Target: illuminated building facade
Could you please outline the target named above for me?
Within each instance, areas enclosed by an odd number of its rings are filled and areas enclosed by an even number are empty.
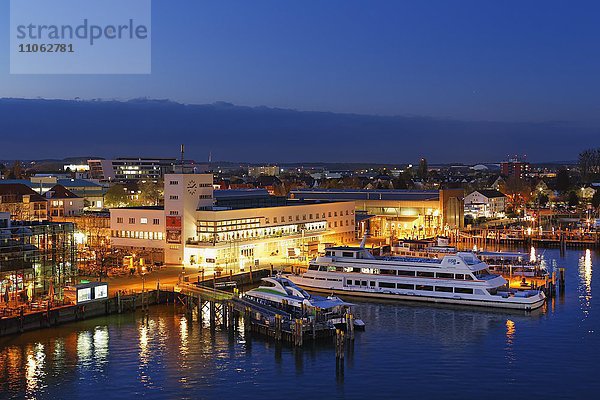
[[[267,176],[279,176],[280,174],[280,167],[276,166],[251,166],[249,167],[248,168],[248,175],[252,177],[258,177],[262,175]]]
[[[151,263],[156,262],[164,262],[164,252],[166,244],[165,237],[165,213],[163,207],[130,207],[126,208],[116,208],[110,210],[110,228],[109,233],[113,247],[125,250],[147,260]]]
[[[0,212],[6,212],[11,214],[11,218],[16,220],[33,221],[38,221],[47,220],[48,216],[47,199],[37,193],[28,186],[20,183],[0,183]]]
[[[118,158],[113,160],[88,160],[89,170],[90,177],[102,181],[115,182],[138,181],[156,181],[162,179],[165,174],[176,172],[176,170],[183,168],[190,171],[206,171],[207,165],[197,165],[192,161],[185,160],[182,168],[181,161],[171,158],[158,158],[154,159],[146,158]]]
[[[11,221],[7,213],[0,213],[0,290],[2,301],[17,302],[24,302],[34,297],[47,293],[51,284],[55,294],[59,299],[62,294],[62,288],[71,283],[77,274],[76,261],[76,249],[74,237],[74,225],[69,223]]]
[[[512,177],[514,176],[518,178],[524,178],[526,174],[531,171],[530,165],[528,162],[522,161],[517,158],[512,158],[507,161],[501,162],[500,166],[502,175],[508,177]]]
[[[49,212],[49,218],[56,218],[72,216],[77,216],[83,214],[84,204],[84,199],[76,195],[61,185],[56,185],[44,194],[48,200]]]
[[[244,270],[250,265],[261,266],[314,256],[328,244],[345,244],[355,240],[354,202],[303,202],[268,196],[264,191],[213,191],[211,174],[167,174],[164,179],[165,191],[165,207],[111,208],[111,233],[113,246],[139,252],[147,251],[151,248],[163,250],[165,263],[208,269],[220,268],[233,271]]]
[[[359,236],[368,231],[372,237],[386,239],[392,237],[399,238],[422,237],[428,237],[443,233],[450,229],[462,229],[464,222],[464,191],[460,189],[448,189],[423,191],[401,190],[364,190],[344,189],[340,190],[303,189],[291,191],[290,197],[294,199],[306,200],[353,201],[356,205],[357,219],[357,232]]]
[[[496,190],[479,190],[471,193],[465,197],[465,213],[471,215],[475,218],[483,217],[488,218],[504,217],[506,208],[506,196],[502,193]]]

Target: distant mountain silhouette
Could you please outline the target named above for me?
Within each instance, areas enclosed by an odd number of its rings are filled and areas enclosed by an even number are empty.
[[[264,107],[245,107],[223,102],[204,105],[187,105],[165,100],[138,99],[124,102],[108,101],[0,99],[0,159],[56,158],[92,153],[104,157],[131,155],[162,157],[179,157],[179,144],[186,143],[186,157],[204,161],[212,154],[212,159],[251,162],[371,162],[392,163],[415,162],[424,155],[431,163],[461,162],[466,163],[499,161],[511,154],[527,155],[529,160],[575,159],[581,150],[599,145],[600,128],[579,126],[568,122],[516,123],[485,121],[464,121],[413,116],[382,116],[301,111]]]

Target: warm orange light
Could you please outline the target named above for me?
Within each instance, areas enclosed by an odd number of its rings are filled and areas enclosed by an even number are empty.
[[[507,320],[506,323],[506,330],[507,328],[506,334],[508,343],[512,343],[513,340],[515,335],[516,330],[515,323],[511,320]]]

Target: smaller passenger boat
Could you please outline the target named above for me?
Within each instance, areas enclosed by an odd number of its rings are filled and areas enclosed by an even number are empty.
[[[346,302],[333,295],[325,297],[312,295],[296,285],[290,280],[277,274],[277,276],[263,278],[260,286],[245,293],[242,298],[258,304],[284,311],[294,318],[314,318],[320,322],[328,321],[335,325],[345,326],[347,317],[352,315],[352,308],[354,304]],[[364,329],[365,324],[362,320],[352,317],[355,329]]]

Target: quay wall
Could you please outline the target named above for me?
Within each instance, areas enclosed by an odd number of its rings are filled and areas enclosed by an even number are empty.
[[[133,312],[138,308],[154,305],[174,302],[176,294],[173,287],[161,287],[161,289],[147,290],[143,293],[123,294],[117,291],[115,296],[105,300],[91,302],[79,305],[70,305],[41,310],[37,312],[30,312],[14,316],[0,318],[0,337],[17,334],[31,330],[42,329],[67,323],[122,312]],[[217,283],[233,281],[239,286],[259,282],[261,278],[269,275],[269,270],[262,269],[233,275],[223,275],[215,279]],[[213,277],[204,279],[203,285],[207,287],[213,287]],[[192,279],[190,283],[196,282]]]
[[[158,290],[151,290],[144,293],[136,293],[124,296],[116,296],[106,300],[91,302],[79,305],[70,305],[52,308],[47,310],[41,310],[37,312],[31,312],[20,315],[0,318],[0,337],[22,333],[28,331],[46,328],[63,324],[87,319],[119,312],[133,312],[137,308],[161,303],[172,302],[174,295],[172,291]],[[121,302],[121,308],[119,308],[119,302]]]

